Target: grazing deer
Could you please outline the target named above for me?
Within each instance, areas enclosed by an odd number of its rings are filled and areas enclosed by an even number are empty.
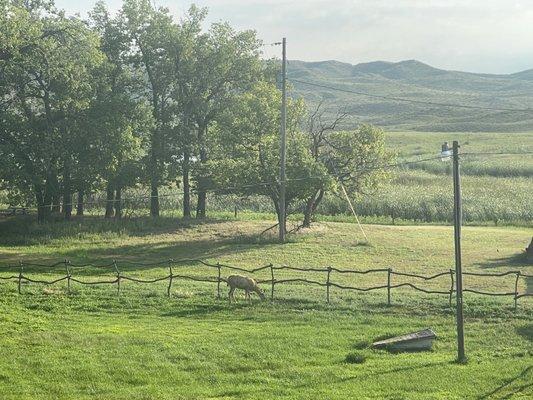
[[[227,284],[230,288],[229,293],[229,302],[235,301],[234,293],[235,289],[243,289],[245,292],[245,298],[251,302],[250,292],[254,292],[263,300],[265,299],[264,292],[258,287],[257,283],[254,279],[241,275],[230,275],[227,279]]]

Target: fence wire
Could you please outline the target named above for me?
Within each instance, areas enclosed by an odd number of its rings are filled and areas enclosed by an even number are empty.
[[[48,264],[21,261],[17,266],[0,266],[0,271],[6,271],[18,270],[18,275],[0,276],[1,281],[14,281],[18,283],[18,293],[22,295],[22,283],[31,283],[53,285],[60,282],[67,281],[67,288],[70,293],[71,281],[83,285],[117,285],[117,295],[121,294],[121,281],[129,281],[141,284],[151,284],[168,280],[167,294],[170,298],[174,280],[178,279],[212,283],[217,283],[217,299],[221,298],[221,284],[228,281],[222,277],[222,270],[236,271],[252,275],[262,271],[269,271],[271,279],[257,279],[258,283],[269,284],[271,288],[271,300],[274,300],[275,286],[282,284],[303,284],[314,285],[326,288],[326,302],[330,302],[330,288],[363,292],[387,289],[387,304],[392,305],[392,289],[407,288],[428,294],[447,295],[451,307],[455,288],[455,271],[451,270],[427,276],[412,273],[398,272],[390,268],[380,268],[364,270],[350,270],[331,267],[297,267],[269,264],[252,269],[248,269],[221,263],[211,263],[201,259],[184,259],[176,260],[170,259],[156,262],[143,263],[127,260],[107,262],[97,261],[78,264],[65,260]],[[502,292],[488,292],[465,287],[463,291],[480,295],[500,297],[505,296],[513,297],[516,310],[519,298],[532,297],[533,293],[519,292],[519,285],[520,279],[531,279],[533,276],[517,271],[509,271],[500,273],[464,272],[463,276],[489,277],[500,278],[515,275],[514,291]],[[374,274],[386,274],[386,283],[369,287],[359,287],[339,283],[332,280],[332,274],[344,275],[349,274],[361,275]],[[398,276],[423,280],[427,282],[446,276],[450,279],[450,290],[438,290],[421,287],[415,283],[407,282],[394,284],[393,276]],[[119,266],[148,268],[161,267],[168,269],[168,274],[150,279],[130,276],[121,271]],[[173,269],[183,266],[188,266],[194,264],[217,271],[217,275],[204,277],[175,273]],[[73,273],[92,268],[107,270],[114,275],[113,279],[101,279],[101,275],[92,275],[102,280],[88,280],[73,276]],[[312,273],[324,273],[326,277],[325,281],[304,277],[277,279],[275,274],[280,271],[290,271]],[[30,277],[28,269],[35,269],[41,273],[50,273],[53,268],[63,267],[66,275],[50,280],[40,279]],[[83,275],[86,278],[91,275]]]

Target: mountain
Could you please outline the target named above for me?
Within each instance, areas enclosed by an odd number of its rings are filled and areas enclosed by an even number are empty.
[[[396,62],[377,61],[354,65],[335,61],[308,62],[292,60],[288,64],[288,79],[292,86],[293,96],[304,98],[311,109],[322,101],[329,114],[333,115],[340,109],[344,109],[351,115],[347,125],[363,122],[371,123],[393,129],[402,129],[426,131],[533,131],[533,111],[505,111],[464,108],[440,105],[435,103],[505,109],[533,109],[533,69],[506,75],[472,73],[439,69],[415,60]],[[390,97],[414,100],[414,103],[399,101]],[[363,96],[359,93],[371,94],[378,97]],[[302,82],[314,83],[317,87]],[[338,91],[327,87],[345,90]]]

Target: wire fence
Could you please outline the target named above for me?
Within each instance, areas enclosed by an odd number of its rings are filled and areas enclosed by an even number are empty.
[[[124,260],[120,262],[116,260],[104,263],[94,263],[78,264],[65,260],[51,264],[45,264],[21,262],[16,266],[0,266],[0,271],[18,271],[17,275],[0,276],[0,281],[15,281],[18,285],[18,293],[22,294],[22,283],[31,283],[51,285],[66,281],[67,285],[67,292],[70,293],[72,282],[84,285],[116,285],[117,295],[120,295],[122,282],[127,281],[143,284],[150,284],[164,281],[168,281],[167,294],[170,298],[174,281],[178,279],[217,284],[216,295],[221,300],[221,283],[226,282],[222,272],[227,271],[241,272],[252,276],[262,271],[270,273],[270,279],[257,279],[258,283],[269,284],[271,289],[270,298],[274,300],[276,286],[282,284],[304,284],[325,287],[326,300],[329,304],[331,297],[331,288],[361,292],[367,292],[386,289],[387,301],[388,306],[392,304],[392,290],[405,287],[428,294],[444,295],[448,296],[450,307],[455,291],[455,271],[451,270],[428,276],[395,271],[391,268],[381,268],[358,271],[331,267],[311,268],[269,264],[253,269],[248,269],[220,263],[210,263],[200,259],[185,259],[175,260],[171,259],[149,263],[141,263]],[[488,292],[465,287],[463,291],[481,295],[498,297],[507,296],[514,298],[514,308],[516,309],[520,298],[533,297],[533,293],[525,292],[519,292],[519,285],[520,279],[532,279],[533,275],[528,275],[518,270],[499,273],[464,272],[464,276],[503,278],[514,275],[514,290],[505,292]],[[383,284],[369,287],[358,287],[333,281],[334,275],[367,275],[369,274],[383,274]],[[150,279],[136,277],[126,274],[118,266],[125,267],[137,267],[148,268],[163,267],[168,269],[168,274]],[[421,280],[426,282],[447,276],[450,284],[448,290],[438,290],[421,286],[412,282],[393,283],[394,276]],[[202,266],[215,271],[217,275],[204,277],[175,272],[182,266],[187,266],[192,264]],[[80,269],[94,268],[113,273],[114,278],[110,279],[89,280],[81,278]],[[28,276],[32,272],[39,271],[49,273],[56,268],[61,268],[65,275],[51,280],[39,279]],[[279,271],[290,271],[311,274],[322,274],[322,279],[314,277],[279,277]]]

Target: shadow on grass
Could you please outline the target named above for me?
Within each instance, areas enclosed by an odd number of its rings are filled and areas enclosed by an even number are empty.
[[[34,216],[28,215],[9,218],[5,220],[0,220],[0,245],[9,246],[23,246],[46,243],[52,240],[68,238],[78,239],[89,234],[107,234],[111,233],[124,234],[135,237],[151,236],[155,234],[174,233],[182,229],[189,229],[206,225],[215,225],[228,222],[224,219],[207,219],[203,220],[166,217],[153,218],[149,217],[124,218],[120,220],[110,219],[95,216],[75,217],[70,221],[61,220],[42,224],[37,223]]]
[[[493,398],[504,399],[509,399],[514,395],[520,393],[526,389],[533,387],[533,383],[528,383],[514,387],[512,387],[515,383],[525,377],[531,372],[533,371],[533,366],[529,366],[516,376],[512,378],[505,381],[499,386],[490,392],[479,397],[478,399],[480,400],[492,398],[497,395],[498,396]],[[501,393],[504,389],[507,393]],[[509,393],[506,389],[510,389]],[[531,380],[528,381],[531,382]]]
[[[342,378],[336,381],[336,383],[343,383],[355,380],[374,379],[378,376],[382,376],[404,372],[411,371],[421,370],[438,366],[447,365],[453,364],[455,362],[445,361],[441,361],[437,362],[431,362],[418,365],[409,366],[394,368],[389,370],[381,371],[372,371],[371,373],[363,374]]]
[[[508,257],[498,258],[475,264],[476,265],[483,269],[489,269],[501,267],[509,267],[509,269],[517,269],[517,267],[529,267],[533,269],[533,262],[527,259],[525,252]]]
[[[141,220],[119,221],[116,225],[111,221],[98,220],[94,223],[75,225],[66,228],[54,225],[44,225],[34,230],[28,228],[29,234],[10,234],[16,230],[24,231],[24,226],[17,228],[10,222],[0,223],[0,245],[23,246],[34,244],[45,244],[56,238],[72,238],[73,242],[81,239],[77,235],[83,236],[88,233],[102,234],[108,232],[120,233],[129,236],[149,236],[167,233],[176,233],[171,237],[162,237],[146,243],[118,244],[107,244],[104,236],[99,239],[98,247],[80,250],[72,246],[58,247],[55,253],[31,260],[26,259],[22,261],[44,264],[52,264],[67,259],[76,264],[109,265],[109,271],[113,272],[112,262],[116,259],[120,269],[125,271],[144,270],[151,268],[168,268],[167,260],[196,259],[211,259],[233,254],[238,254],[259,246],[263,248],[278,244],[276,237],[262,237],[257,233],[246,233],[228,226],[226,230],[216,227],[213,231],[199,232],[202,236],[191,239],[186,230],[193,230],[199,226],[216,226],[227,221],[222,220],[186,221],[168,218],[155,219],[157,220],[146,219],[146,227]],[[18,264],[18,260],[11,257],[4,264]],[[58,266],[59,270],[64,271],[64,266]],[[120,265],[120,260],[129,262]],[[184,230],[183,238],[178,234]],[[259,265],[251,265],[250,268],[255,268]],[[77,272],[83,274],[80,268]]]
[[[528,340],[529,341],[533,342],[533,324],[527,324],[529,325],[521,326],[516,328],[516,332],[521,336]]]

